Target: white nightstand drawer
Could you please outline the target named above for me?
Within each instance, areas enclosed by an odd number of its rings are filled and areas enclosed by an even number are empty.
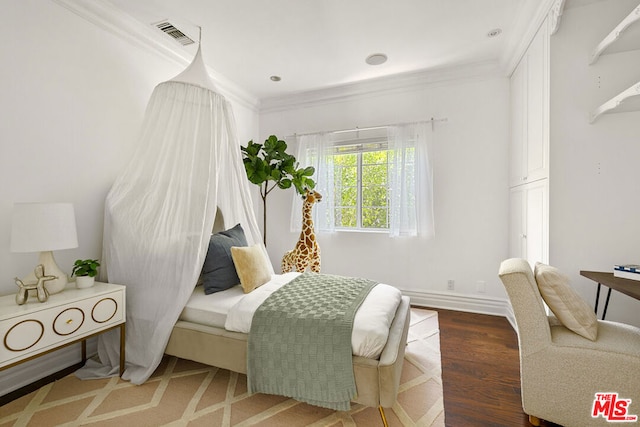
[[[104,298],[96,302],[91,311],[91,317],[94,322],[100,324],[106,323],[114,320],[121,320],[121,316],[120,318],[115,317],[119,314],[123,314],[117,310],[122,303],[115,299],[110,297],[108,298]]]
[[[25,319],[12,325],[4,335],[4,345],[9,351],[20,352],[30,349],[39,343],[45,332],[45,327],[41,321],[33,319]]]
[[[79,330],[84,323],[85,317],[85,313],[79,308],[75,307],[71,307],[63,310],[56,316],[53,322],[53,331],[60,336],[66,336],[71,335]]]
[[[125,322],[125,286],[97,283],[93,287],[82,289],[71,287],[59,294],[51,295],[47,302],[41,303],[34,298],[22,306],[15,305],[13,296],[0,297],[0,364],[0,368],[47,351],[76,341]]]

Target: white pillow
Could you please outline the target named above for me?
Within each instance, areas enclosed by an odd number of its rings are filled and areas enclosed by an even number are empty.
[[[595,341],[597,337],[597,319],[594,311],[569,284],[569,280],[567,276],[563,275],[557,268],[540,263],[536,263],[535,268],[535,277],[538,287],[543,299],[560,322],[566,327],[576,333],[590,340]]]

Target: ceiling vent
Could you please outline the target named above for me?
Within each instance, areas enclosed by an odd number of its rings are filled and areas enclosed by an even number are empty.
[[[168,35],[181,44],[185,46],[195,43],[196,42],[186,35],[180,30],[176,28],[173,24],[165,20],[155,24],[154,25],[162,31]]]

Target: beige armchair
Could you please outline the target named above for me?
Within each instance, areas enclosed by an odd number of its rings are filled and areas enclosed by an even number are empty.
[[[553,316],[547,316],[544,303],[532,270],[527,261],[520,259],[508,259],[501,263],[499,275],[507,291],[514,312],[517,325],[520,356],[521,388],[523,410],[529,417],[530,424],[539,425],[541,420],[547,420],[568,427],[600,426],[611,425],[605,415],[618,416],[623,412],[628,416],[637,415],[640,424],[640,328],[608,321],[597,321],[597,338],[593,341],[577,334],[566,328]],[[598,403],[596,419],[592,417],[596,393],[617,393],[618,400],[617,411],[609,411],[609,402]],[[631,399],[631,402],[619,403],[621,399]],[[623,425],[635,425],[635,423],[623,423]]]

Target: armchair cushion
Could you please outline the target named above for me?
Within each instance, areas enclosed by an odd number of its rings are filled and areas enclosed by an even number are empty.
[[[540,263],[536,263],[534,274],[541,296],[560,322],[567,328],[580,335],[593,341],[597,339],[598,325],[596,316],[593,310],[569,284],[569,279],[556,268]]]

